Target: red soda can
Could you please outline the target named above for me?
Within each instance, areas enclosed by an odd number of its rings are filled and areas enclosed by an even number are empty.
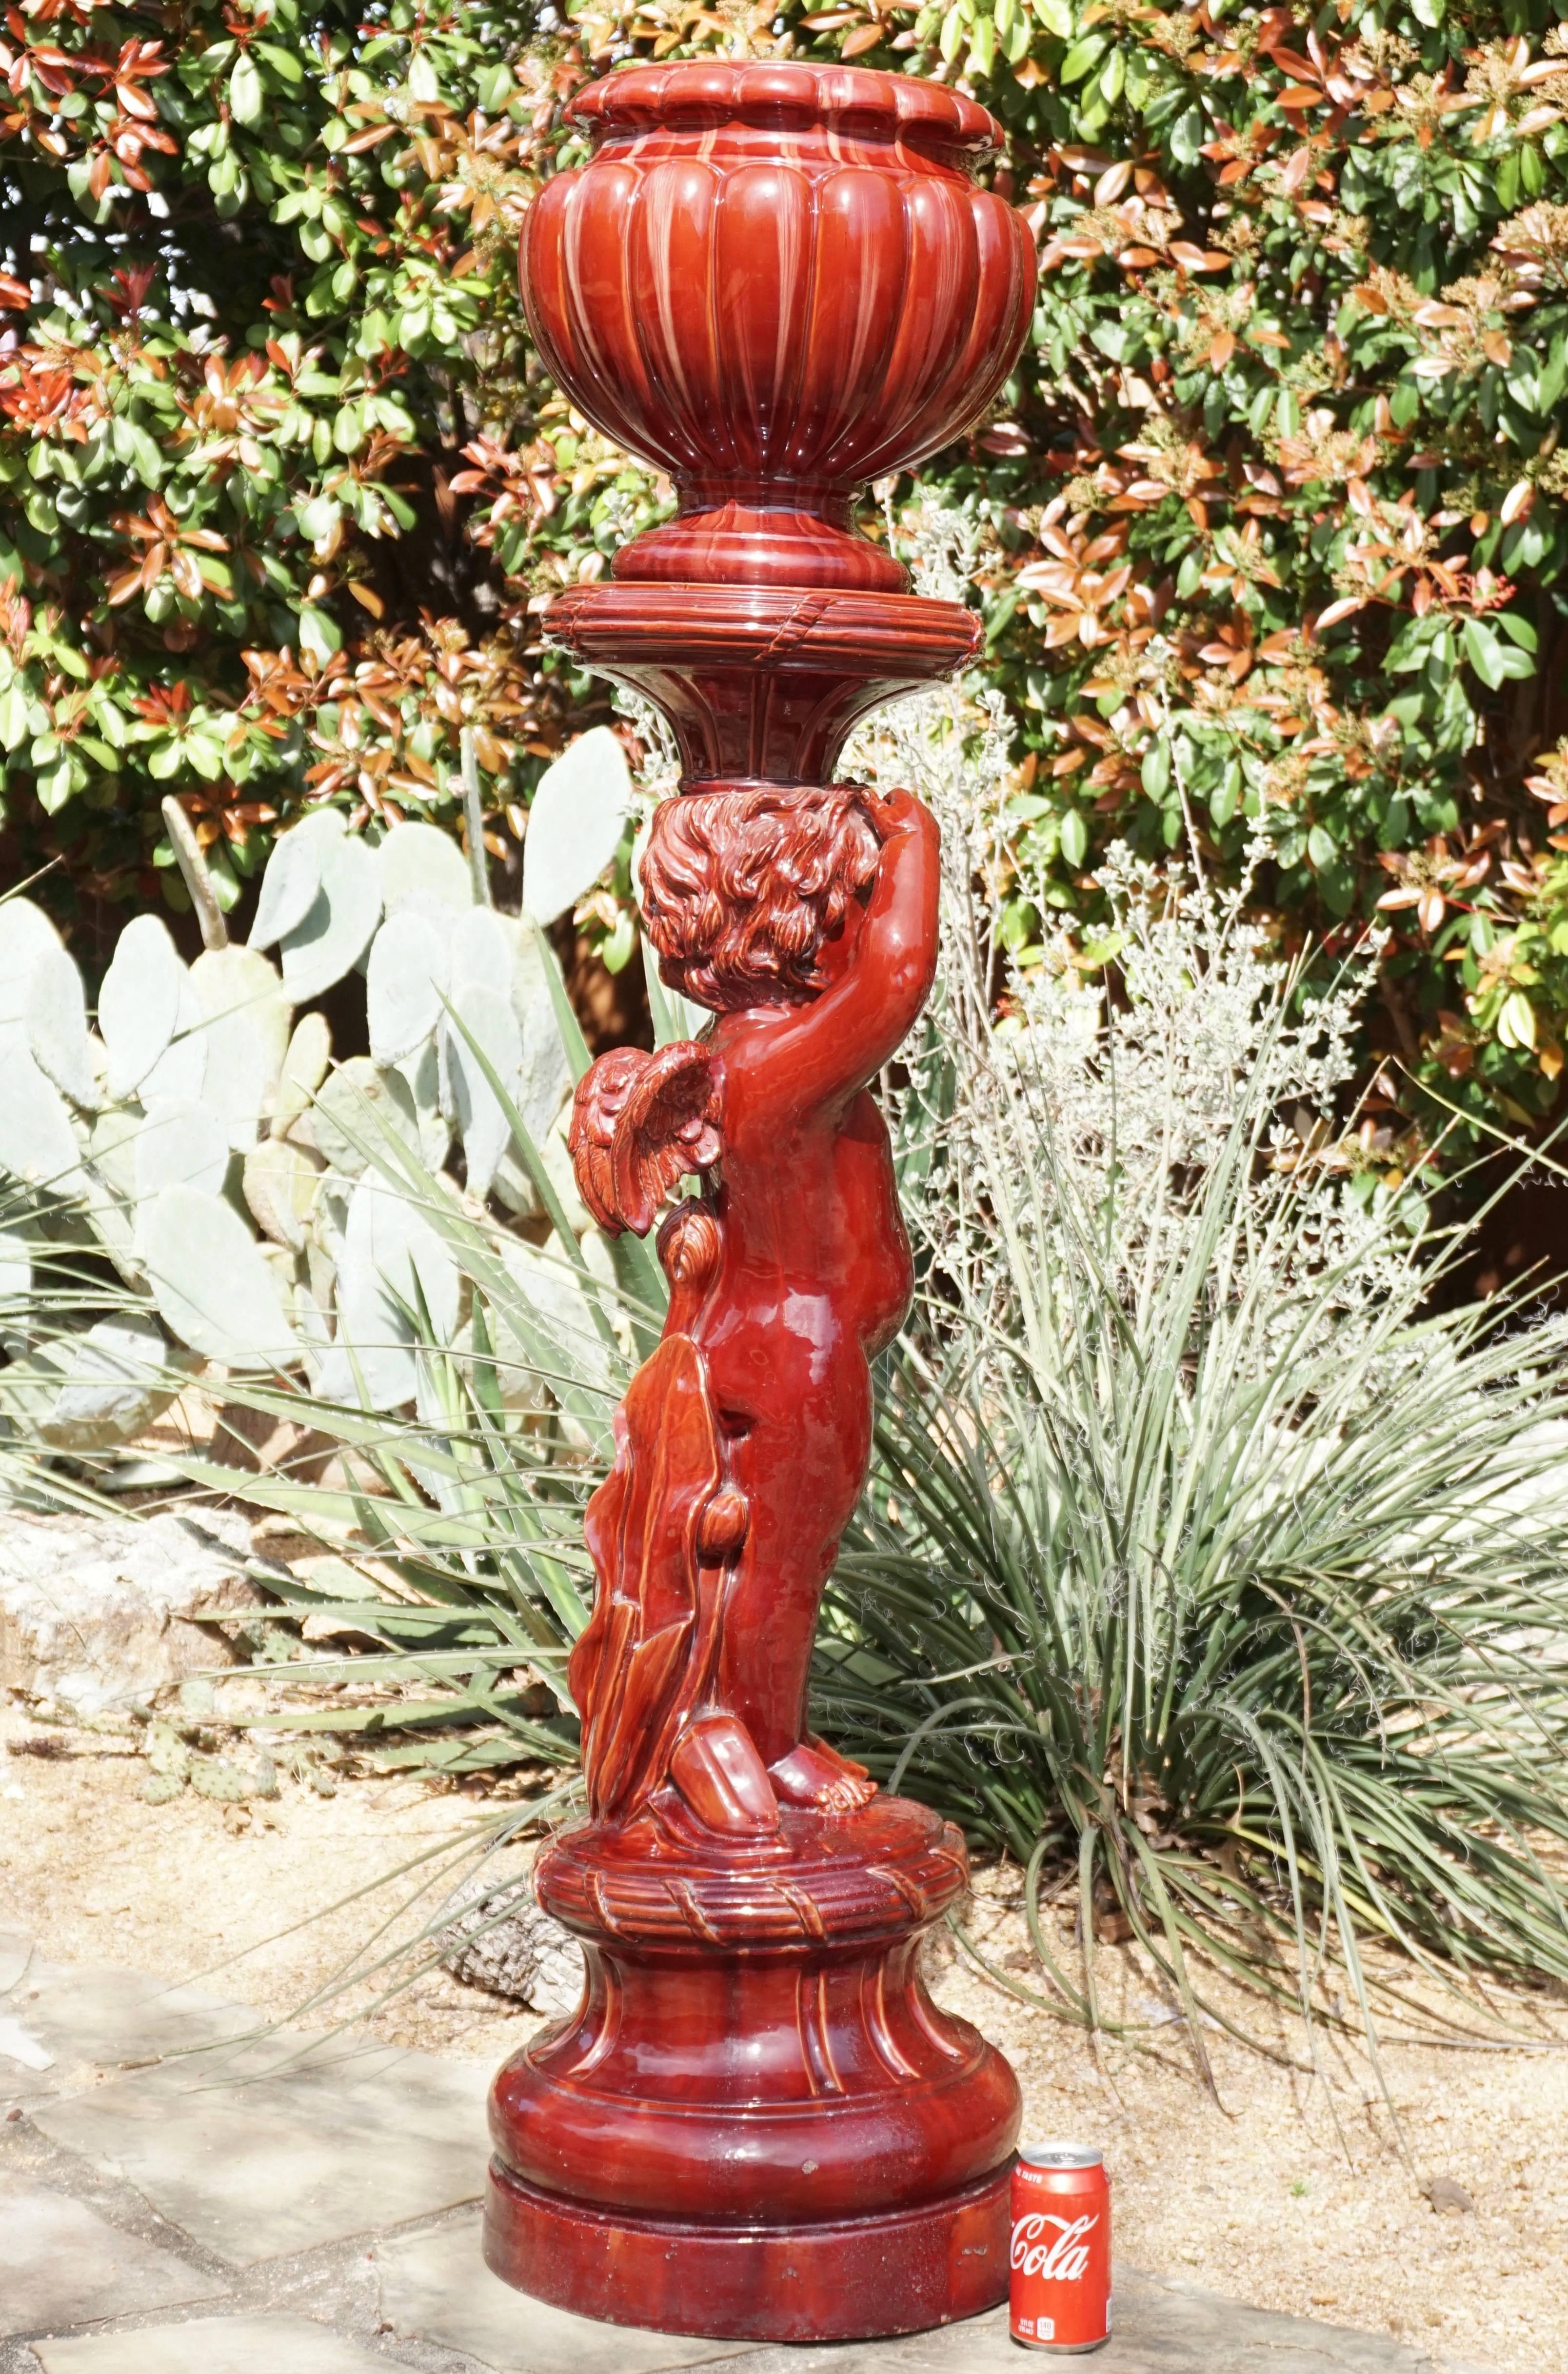
[[[1012,2339],[1024,2346],[1067,2353],[1084,2353],[1104,2345],[1111,2332],[1111,2253],[1109,2187],[1100,2151],[1064,2145],[1023,2145],[1012,2180],[1010,2329]]]

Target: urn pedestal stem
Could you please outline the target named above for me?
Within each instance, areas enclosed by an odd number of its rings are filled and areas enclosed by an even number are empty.
[[[975,2029],[935,2006],[919,1977],[919,1944],[966,1885],[962,1836],[927,1808],[889,1796],[808,1729],[805,1683],[821,1594],[870,1462],[872,1362],[904,1321],[913,1281],[884,1123],[868,1087],[916,1022],[935,967],[939,858],[935,823],[916,799],[836,780],[847,734],[875,705],[954,671],[975,650],[975,615],[910,595],[902,566],[854,525],[854,489],[949,442],[994,396],[1017,354],[1033,299],[1033,246],[1016,216],[974,177],[1000,137],[985,111],[944,88],[859,69],[691,64],[626,71],[589,87],[571,110],[593,153],[544,185],[524,229],[522,290],[536,344],[555,380],[605,433],[672,474],[679,512],[621,551],[610,582],[563,594],[546,628],[582,664],[642,689],[671,719],[683,759],[682,793],[658,810],[640,869],[645,931],[665,981],[715,1016],[696,1040],[602,1057],[579,1086],[570,1145],[581,1194],[602,1228],[657,1232],[670,1313],[616,1417],[616,1461],[586,1514],[597,1585],[592,1617],[570,1661],[591,1817],[540,1854],[538,1900],[582,1939],[589,1975],[582,2006],[515,2055],[495,2083],[486,2256],[508,2282],[580,2314],[696,2334],[803,2343],[917,2331],[991,2306],[1007,2289],[1007,2192],[1020,2104],[1012,2072]]]

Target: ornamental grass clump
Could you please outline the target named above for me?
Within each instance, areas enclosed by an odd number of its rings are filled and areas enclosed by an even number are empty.
[[[1560,1850],[1568,1835],[1568,1522],[1556,1476],[1568,1434],[1551,1416],[1568,1370],[1568,1331],[1502,1305],[1438,1310],[1432,1291],[1454,1255],[1417,1194],[1357,1172],[1351,1050],[1376,956],[1369,947],[1313,999],[1234,897],[1111,854],[1101,875],[1111,923],[1094,945],[1062,943],[996,998],[997,802],[960,790],[961,719],[937,734],[939,701],[883,753],[942,808],[950,869],[945,960],[931,1027],[897,1102],[921,1298],[884,1381],[873,1484],[832,1587],[820,1715],[887,1783],[933,1800],[1026,1865],[1025,1909],[1051,2006],[1091,2027],[1105,2024],[1094,1976],[1095,1929],[1130,1930],[1179,1994],[1199,2054],[1199,2008],[1233,2026],[1235,1995],[1206,1985],[1214,1968],[1310,2013],[1345,1971],[1363,2014],[1398,2011],[1420,1969],[1450,1980],[1568,1980],[1568,1910]],[[1065,1947],[1048,1900],[1076,1904],[1078,1943]]]

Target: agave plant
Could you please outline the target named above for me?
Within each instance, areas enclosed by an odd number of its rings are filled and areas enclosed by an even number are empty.
[[[1455,1972],[1568,1977],[1568,1904],[1550,1850],[1568,1839],[1568,1521],[1557,1479],[1568,1430],[1539,1422],[1568,1372],[1568,1335],[1556,1321],[1523,1333],[1496,1311],[1427,1315],[1422,1270],[1402,1265],[1358,1325],[1332,1302],[1354,1274],[1325,1263],[1311,1200],[1291,1181],[1263,1216],[1249,1174],[1266,1158],[1266,1114],[1244,1104],[1200,1178],[1186,1183],[1181,1242],[1132,1298],[1119,1290],[1113,1235],[1132,1226],[1113,1173],[1092,1198],[1060,1112],[1030,1115],[1035,1158],[1020,1162],[1020,1112],[980,1149],[987,1212],[1011,1259],[1006,1302],[930,1312],[893,1365],[882,1400],[877,1480],[834,1586],[838,1629],[823,1640],[822,1716],[886,1781],[932,1800],[1024,1862],[1030,1929],[1061,2009],[1097,2024],[1093,1938],[1113,1905],[1191,2004],[1190,1949],[1309,2004],[1328,1959],[1342,1960],[1364,1994],[1363,1941],[1372,1935]],[[1038,1898],[1042,1880],[1075,1887],[1082,1956],[1065,1963]]]

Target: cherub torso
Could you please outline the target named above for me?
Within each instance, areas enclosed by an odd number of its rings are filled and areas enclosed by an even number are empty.
[[[710,1040],[722,1066],[723,1165],[715,1207],[723,1237],[721,1267],[690,1328],[703,1352],[734,1479],[751,1508],[751,1529],[725,1624],[728,1694],[768,1759],[799,1735],[812,1615],[862,1484],[871,1446],[872,1409],[869,1361],[892,1339],[908,1309],[913,1266],[897,1205],[886,1123],[865,1089],[830,1106],[782,1113],[769,1090],[768,1062],[789,1017],[723,1017]],[[797,1608],[802,1647],[770,1673],[756,1652],[765,1633],[780,1641],[792,1631],[779,1617]]]
[[[724,1154],[717,1209],[725,1240],[721,1279],[708,1310],[809,1343],[819,1366],[851,1351],[868,1361],[891,1340],[907,1313],[912,1285],[912,1259],[897,1203],[888,1134],[877,1103],[865,1088],[828,1105],[782,1111],[768,1083],[768,1055],[789,1028],[788,1014],[724,1016],[709,1040],[720,1066]],[[722,1323],[711,1341],[710,1358],[731,1334]]]

